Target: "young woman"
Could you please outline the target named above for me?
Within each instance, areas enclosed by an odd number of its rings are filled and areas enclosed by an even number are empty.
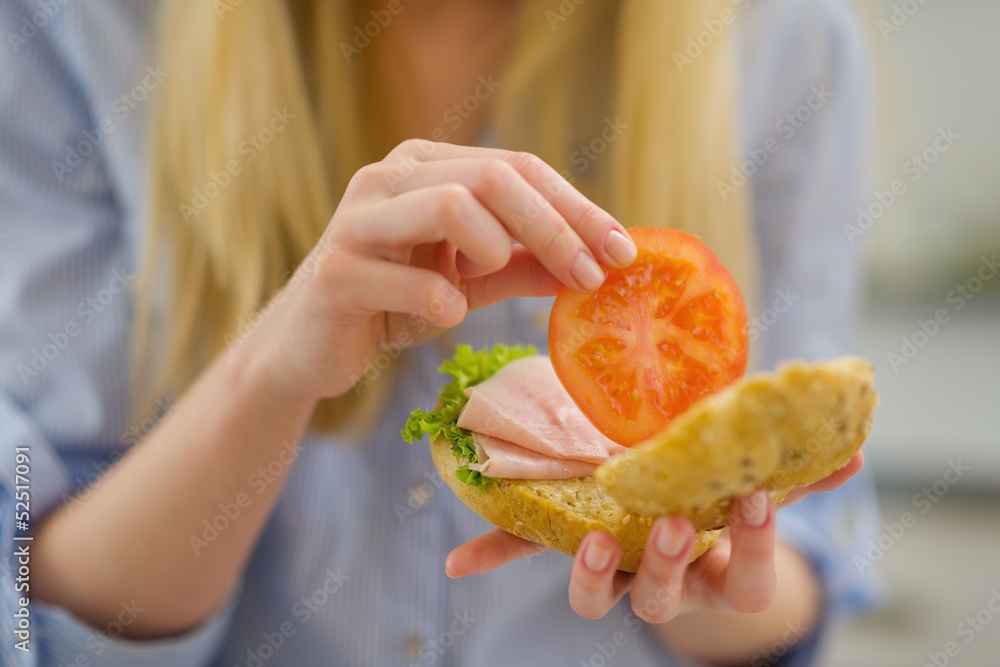
[[[870,489],[860,480],[776,512],[756,495],[738,501],[732,530],[708,555],[686,568],[693,529],[684,519],[659,518],[638,575],[615,574],[619,548],[609,534],[591,534],[575,559],[537,549],[491,528],[453,498],[436,476],[426,448],[402,445],[398,433],[410,408],[432,406],[439,381],[435,368],[457,343],[544,343],[548,299],[562,285],[585,292],[635,256],[627,225],[668,225],[700,234],[738,278],[749,300],[757,364],[842,353],[855,318],[858,255],[841,231],[858,201],[865,150],[866,71],[858,32],[843,1],[443,0],[298,0],[35,3],[18,0],[0,8],[10,48],[0,54],[0,211],[0,310],[3,572],[5,665],[553,665],[810,662],[837,619],[868,600],[872,585],[850,558],[874,522]],[[30,592],[24,581],[15,503],[17,453],[30,460]],[[860,468],[860,458],[811,491],[837,488]]]

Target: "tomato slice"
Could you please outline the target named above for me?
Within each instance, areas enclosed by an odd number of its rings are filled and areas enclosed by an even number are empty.
[[[591,422],[611,439],[628,447],[656,434],[697,400],[717,391],[741,377],[745,371],[748,352],[747,316],[744,301],[736,282],[708,247],[699,238],[677,230],[658,228],[634,228],[629,231],[639,250],[636,262],[622,270],[610,270],[605,283],[595,292],[585,295],[564,288],[555,300],[549,323],[549,349],[554,369],[567,391]]]

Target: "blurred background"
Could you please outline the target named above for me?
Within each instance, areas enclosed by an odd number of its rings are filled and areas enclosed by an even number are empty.
[[[882,60],[880,76],[882,157],[873,172],[864,240],[869,251],[867,312],[857,350],[875,362],[881,402],[865,454],[880,486],[883,534],[860,564],[867,577],[877,570],[888,584],[889,605],[854,622],[846,639],[826,658],[828,667],[936,666],[995,667],[1000,664],[1000,266],[991,267],[992,258],[1000,259],[1000,123],[1000,42],[994,32],[1000,21],[1000,4],[993,0],[868,0],[866,18]],[[892,195],[891,186],[894,180],[902,181],[901,195]]]

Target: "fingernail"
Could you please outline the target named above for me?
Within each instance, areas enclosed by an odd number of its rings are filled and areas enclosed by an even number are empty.
[[[595,542],[590,542],[587,547],[584,556],[584,563],[588,569],[595,573],[603,572],[607,567],[611,559],[612,553]]]
[[[672,559],[680,555],[687,542],[687,536],[680,532],[674,529],[669,520],[665,518],[657,519],[656,526],[657,533],[654,543],[658,552],[664,557]]]
[[[605,242],[604,249],[614,262],[623,267],[627,266],[633,263],[637,256],[637,249],[635,245],[632,241],[617,230],[613,230],[608,233]]]
[[[448,577],[453,579],[457,577],[452,573],[452,558],[450,554],[445,560],[445,572]]]
[[[760,527],[766,522],[769,510],[769,497],[763,490],[759,490],[742,500],[741,507],[741,515],[744,523],[749,526],[754,527]]]
[[[577,255],[571,267],[571,275],[578,283],[582,287],[586,290],[591,291],[597,290],[603,283],[605,279],[605,275],[598,264],[585,252],[580,251]]]

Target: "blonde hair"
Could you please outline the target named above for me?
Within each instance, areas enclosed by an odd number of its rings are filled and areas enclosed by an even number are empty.
[[[183,392],[211,359],[253,326],[253,315],[280,288],[321,237],[351,176],[363,165],[381,159],[371,148],[380,144],[377,129],[364,126],[365,70],[344,58],[339,44],[353,41],[353,3],[328,0],[253,0],[218,15],[215,4],[194,0],[169,0],[161,11],[161,58],[170,76],[163,85],[152,130],[150,207],[143,273],[137,297],[135,349],[138,390],[148,404],[161,395]],[[751,296],[754,252],[745,192],[722,199],[715,183],[726,182],[737,151],[735,63],[727,30],[690,62],[678,64],[674,58],[732,3],[728,0],[592,0],[580,5],[552,0],[525,0],[517,46],[493,102],[492,119],[501,147],[534,152],[574,180],[575,185],[629,226],[669,226],[697,234],[713,249]],[[370,389],[321,402],[313,419],[314,428],[359,432],[378,410],[389,374],[384,373]],[[607,150],[597,160],[581,159],[578,147],[592,143]],[[619,135],[603,144],[597,142],[608,122],[619,125]],[[284,118],[280,133],[272,128],[276,114]],[[265,151],[256,144],[271,136]]]

